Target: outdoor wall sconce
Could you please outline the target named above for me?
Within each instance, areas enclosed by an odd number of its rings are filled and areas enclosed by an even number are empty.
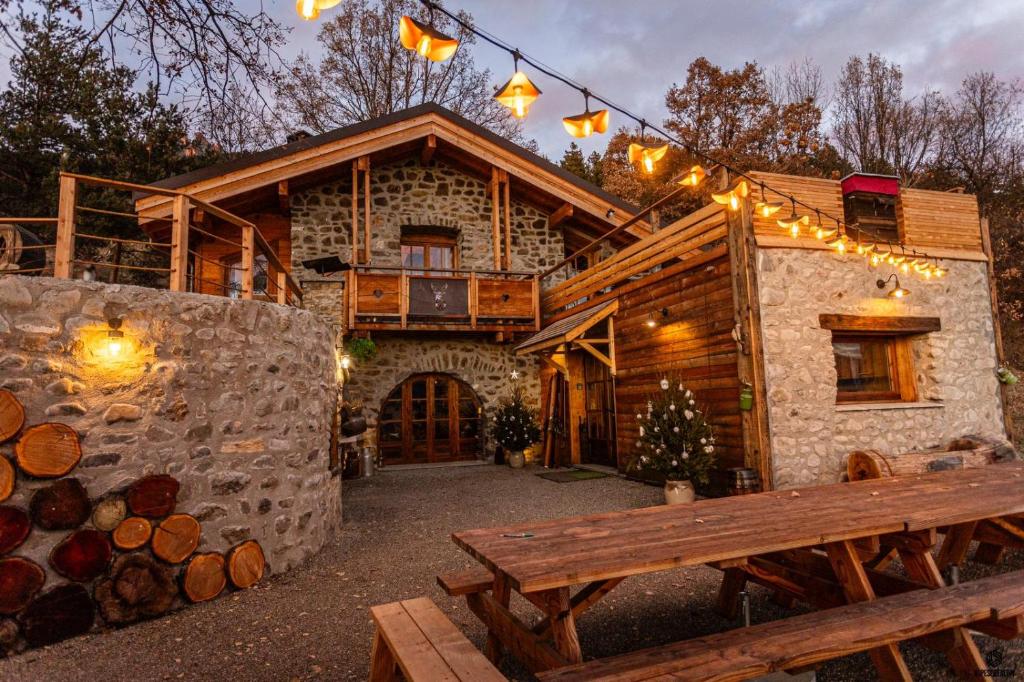
[[[399,32],[400,42],[406,48],[415,52],[432,61],[439,62],[445,61],[454,55],[459,45],[458,40],[439,32],[431,26],[418,22],[407,15],[400,18]]]
[[[887,294],[887,298],[900,299],[909,296],[911,292],[905,288],[901,287],[899,279],[895,272],[885,279],[878,279],[876,284],[879,289],[884,289],[890,280],[895,279],[895,285],[892,291]]]
[[[122,322],[122,318],[110,318],[108,321],[108,329],[105,342],[105,351],[107,356],[112,359],[120,357],[124,349],[124,340],[125,334],[120,329]]]
[[[645,325],[650,328],[658,327],[658,320],[653,310],[648,316],[647,320],[645,321]],[[667,318],[669,314],[668,308],[660,308],[660,314],[661,318]]]
[[[351,360],[351,356],[347,354],[343,354],[340,359],[340,365],[343,370],[348,370],[351,366],[352,362]]]

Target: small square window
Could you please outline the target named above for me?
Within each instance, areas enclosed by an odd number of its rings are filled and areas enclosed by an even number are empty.
[[[868,334],[863,335],[835,333],[832,338],[832,344],[837,376],[837,403],[873,402],[900,402],[917,400],[909,336]]]

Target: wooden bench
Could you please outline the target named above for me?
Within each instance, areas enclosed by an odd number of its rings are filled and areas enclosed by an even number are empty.
[[[369,681],[374,682],[398,680],[398,670],[408,682],[455,682],[508,682],[506,678],[487,659],[427,597],[408,600],[372,607],[371,613],[377,627],[372,648]]]
[[[780,671],[809,667],[825,661],[980,622],[997,623],[1019,620],[1024,614],[1024,572],[1015,572],[933,590],[917,590],[870,601],[865,601],[662,646],[540,673],[539,680],[642,680],[666,677],[689,680],[743,680]]]
[[[493,586],[494,578],[492,573],[481,565],[459,572],[437,576],[438,585],[450,596],[461,596],[489,591]]]

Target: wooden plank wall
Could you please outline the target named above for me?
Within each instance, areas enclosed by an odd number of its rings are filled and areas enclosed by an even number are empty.
[[[221,296],[226,295],[226,290],[210,282],[223,283],[226,278],[225,268],[208,261],[225,261],[231,256],[240,254],[240,249],[229,244],[200,235],[201,242],[195,249],[204,260],[196,259],[196,271],[200,281],[195,282],[195,290],[199,293]],[[290,218],[276,213],[262,213],[244,217],[257,226],[269,244],[277,250],[277,255],[286,268],[290,268],[291,258]],[[241,239],[239,228],[232,226],[220,226],[212,229],[204,228],[213,233],[239,243]],[[276,286],[269,284],[269,296],[276,297]]]
[[[787,196],[791,195],[834,216],[842,218],[844,214],[843,201],[840,182],[828,179],[803,177],[763,172],[753,172],[751,176],[779,190],[779,193],[768,190],[764,191],[767,202],[782,201],[786,205],[770,218],[759,217],[755,212],[753,224],[755,235],[760,236],[785,237],[791,240],[794,248],[809,246],[817,247],[820,243],[812,237],[808,237],[805,229],[802,237],[793,239],[786,230],[778,226],[777,219],[790,215],[791,207]],[[752,185],[750,198],[752,204],[761,201],[761,187]],[[797,205],[797,214],[810,214],[812,228],[816,223],[816,217],[805,208]],[[835,222],[829,223],[823,219],[823,224],[829,228],[835,228]]]
[[[908,246],[927,247],[937,247],[977,252],[982,251],[983,246],[977,200],[974,195],[913,189],[902,189],[897,206],[897,222],[900,232]]]
[[[645,411],[647,398],[660,390],[659,383],[663,377],[679,377],[697,396],[698,403],[706,405],[716,434],[720,469],[743,465],[743,445],[738,402],[739,390],[737,347],[731,335],[735,317],[729,258],[726,245],[720,245],[702,257],[688,258],[680,265],[648,275],[637,282],[640,286],[619,296],[620,309],[614,318],[616,337],[616,412],[619,467],[624,468],[634,454],[638,431],[635,414]],[[645,324],[652,311],[660,321],[653,330]],[[659,314],[662,307],[670,312],[666,319]]]

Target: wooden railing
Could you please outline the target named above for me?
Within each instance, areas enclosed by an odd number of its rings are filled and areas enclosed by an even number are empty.
[[[347,273],[346,298],[348,328],[354,330],[384,330],[393,329],[504,332],[532,332],[540,329],[539,276],[535,273],[519,271],[443,269],[417,270],[385,266],[356,266]]]
[[[212,286],[227,295],[236,294],[246,300],[260,297],[282,304],[301,305],[302,291],[255,224],[218,207],[175,190],[70,173],[60,173],[57,218],[1,218],[0,224],[56,223],[55,243],[31,247],[53,251],[45,267],[28,270],[3,270],[0,274],[43,274],[51,271],[55,278],[70,279],[87,270],[108,269],[116,273],[122,270],[148,272],[172,291],[200,290],[203,283]],[[80,190],[84,187],[95,187],[118,191],[172,196],[172,213],[170,219],[170,238],[168,242],[111,237],[87,232],[79,219],[82,214],[100,215],[108,219],[118,218],[132,220],[136,226],[148,217],[139,213],[109,210],[82,205]],[[197,242],[209,239],[223,241],[238,247],[241,257],[240,286],[237,290],[228,283],[203,280],[189,273],[190,256],[194,263],[207,259],[190,246],[190,240]],[[95,241],[116,246],[118,256],[111,262],[82,257],[77,246],[81,240]],[[156,253],[161,264],[154,266],[120,262],[120,249],[124,246],[148,250]],[[193,210],[200,210],[233,229],[237,234],[215,234],[192,223]],[[257,294],[254,282],[257,275],[266,276],[267,288],[263,297]],[[258,260],[259,255],[266,259],[266,269]],[[218,261],[219,268],[231,269]]]

